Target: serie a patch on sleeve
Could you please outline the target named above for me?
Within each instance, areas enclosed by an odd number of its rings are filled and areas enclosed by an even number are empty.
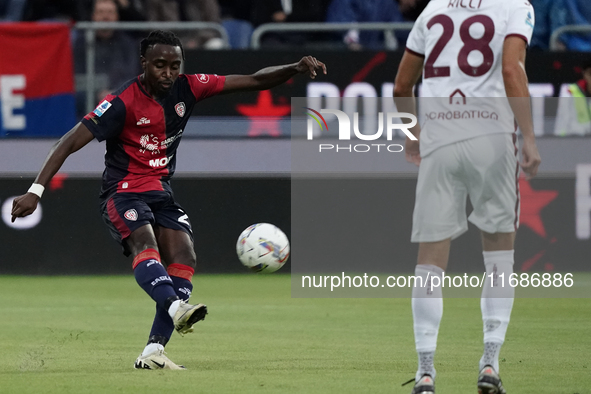
[[[105,100],[99,104],[93,112],[97,117],[101,117],[112,105],[109,101]]]

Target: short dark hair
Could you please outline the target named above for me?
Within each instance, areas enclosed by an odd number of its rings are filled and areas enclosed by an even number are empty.
[[[581,70],[584,71],[590,69],[591,69],[591,58],[589,58],[585,60],[582,64]]]
[[[184,52],[181,41],[178,36],[174,33],[170,31],[154,30],[145,38],[141,41],[140,46],[140,55],[145,57],[146,51],[151,47],[157,44],[176,46],[180,47],[182,55],[182,59],[185,60]]]

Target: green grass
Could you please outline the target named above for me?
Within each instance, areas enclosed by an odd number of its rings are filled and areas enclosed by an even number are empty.
[[[291,299],[288,275],[210,275],[194,277],[194,299],[208,304],[210,312],[206,320],[196,325],[196,333],[181,337],[175,333],[166,349],[172,361],[186,365],[189,371],[135,371],[131,366],[145,344],[152,319],[153,303],[135,283],[133,277],[0,277],[0,333],[2,340],[0,363],[0,394],[51,393],[401,393],[408,394],[412,388],[399,385],[414,376],[416,361],[409,299]],[[502,351],[501,373],[510,394],[535,393],[591,393],[591,303],[589,299],[517,299],[506,342]],[[478,299],[446,299],[436,359],[438,394],[476,393],[475,383],[481,350],[482,331]]]

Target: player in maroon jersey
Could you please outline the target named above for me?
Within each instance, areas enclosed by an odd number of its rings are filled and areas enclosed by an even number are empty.
[[[204,74],[190,75],[180,74],[184,53],[180,40],[173,32],[153,31],[140,44],[140,60],[144,73],[123,85],[119,90],[109,95],[79,123],[59,140],[51,150],[35,181],[27,193],[16,198],[13,203],[12,220],[29,215],[35,210],[44,188],[69,156],[93,140],[106,141],[105,168],[100,199],[103,217],[112,235],[122,245],[125,255],[133,255],[133,268],[136,281],[156,302],[156,314],[147,346],[133,365],[139,369],[184,369],[164,356],[163,351],[175,328],[181,335],[192,331],[193,324],[205,318],[207,307],[202,304],[191,305],[187,303],[193,287],[191,281],[196,263],[191,226],[187,215],[174,198],[169,182],[174,173],[176,160],[175,153],[192,109],[198,101],[222,93],[269,89],[285,82],[297,74],[307,74],[314,79],[319,70],[326,74],[326,65],[311,56],[306,56],[296,63],[265,68],[251,75],[235,75],[221,76]]]
[[[535,25],[534,8],[528,1],[500,0],[431,0],[418,18],[409,35],[395,81],[394,98],[399,111],[416,113],[414,87],[422,75],[421,112],[431,115],[427,121],[412,130],[417,140],[407,139],[405,148],[407,160],[419,166],[411,241],[419,244],[415,277],[421,278],[412,289],[413,328],[418,361],[412,394],[434,394],[436,377],[434,360],[443,309],[443,292],[445,273],[448,266],[451,241],[468,230],[468,220],[480,229],[486,279],[482,285],[481,304],[484,349],[478,365],[477,389],[479,394],[506,394],[499,373],[499,354],[506,337],[516,290],[502,279],[513,275],[515,235],[519,224],[519,166],[528,177],[536,176],[541,159],[536,145],[525,64],[526,52]],[[519,164],[515,120],[520,127],[522,136],[522,160]],[[474,210],[467,218],[465,205],[468,197]]]

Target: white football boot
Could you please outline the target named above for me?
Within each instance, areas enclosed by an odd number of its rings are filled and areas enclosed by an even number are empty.
[[[162,370],[166,369],[175,370],[185,370],[186,368],[171,361],[168,357],[164,355],[164,348],[162,347],[149,354],[144,356],[140,355],[136,360],[134,364],[135,369]]]
[[[181,301],[177,311],[172,319],[176,330],[182,335],[188,333],[193,332],[192,326],[199,321],[203,320],[207,314],[207,306],[203,304],[192,305],[185,302],[186,301]]]

